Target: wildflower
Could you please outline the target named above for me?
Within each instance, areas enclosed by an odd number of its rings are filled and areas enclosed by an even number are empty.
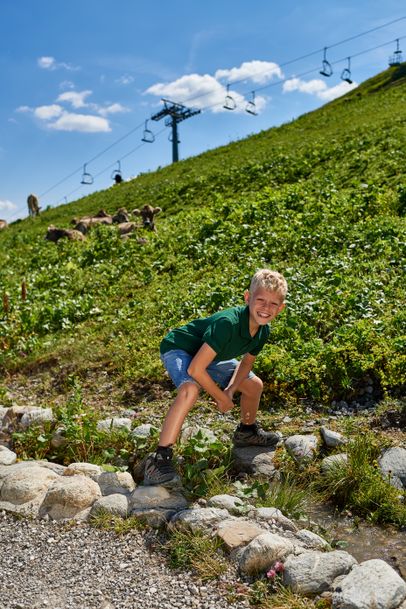
[[[267,571],[266,575],[268,579],[273,579],[276,575],[276,571],[273,569],[269,569],[271,570]]]
[[[280,561],[276,561],[273,567],[273,569],[276,573],[280,573],[280,572],[284,571],[285,568],[283,563]]]

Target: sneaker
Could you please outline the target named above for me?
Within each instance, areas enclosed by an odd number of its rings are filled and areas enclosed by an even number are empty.
[[[281,434],[274,432],[267,432],[262,429],[257,422],[253,424],[253,429],[246,431],[241,429],[241,423],[237,428],[233,437],[233,443],[235,447],[247,447],[252,446],[275,447],[281,439]]]
[[[180,484],[181,482],[180,478],[173,466],[172,459],[172,451],[170,449],[164,453],[160,452],[153,453],[148,456],[145,463],[144,478],[144,485],[148,486],[153,485],[171,486]]]

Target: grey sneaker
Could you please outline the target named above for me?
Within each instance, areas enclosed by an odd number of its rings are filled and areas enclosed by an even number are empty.
[[[235,447],[247,447],[252,446],[275,447],[281,439],[281,434],[274,432],[267,432],[262,429],[257,422],[256,422],[252,431],[243,431],[241,428],[241,423],[237,428],[233,437],[233,443]]]
[[[158,452],[150,454],[147,458],[145,463],[144,478],[144,485],[148,486],[152,485],[173,486],[181,485],[181,480],[174,467],[172,461],[172,450],[169,450],[164,453]]]

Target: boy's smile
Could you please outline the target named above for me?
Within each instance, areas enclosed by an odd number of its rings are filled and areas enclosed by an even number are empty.
[[[282,300],[280,294],[274,291],[270,291],[264,288],[257,288],[252,294],[247,290],[244,295],[245,301],[249,308],[249,328],[252,336],[255,334],[259,327],[269,323],[284,309],[285,305]]]

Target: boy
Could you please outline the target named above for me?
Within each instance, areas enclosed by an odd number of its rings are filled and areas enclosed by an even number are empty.
[[[207,318],[198,319],[169,332],[162,342],[160,348],[161,359],[173,382],[178,389],[178,393],[165,418],[156,452],[148,457],[145,464],[144,485],[168,485],[179,484],[180,479],[172,463],[172,450],[187,415],[195,403],[202,388],[214,399],[220,412],[226,413],[233,408],[233,395],[240,391],[241,422],[234,433],[233,440],[235,446],[275,446],[279,439],[278,434],[262,430],[256,422],[256,416],[264,383],[251,371],[255,360],[268,338],[270,332],[268,324],[284,309],[287,290],[286,280],[280,273],[266,269],[256,271],[249,288],[244,294],[245,306],[238,306],[218,312]],[[235,360],[237,356],[242,356],[240,361]]]

